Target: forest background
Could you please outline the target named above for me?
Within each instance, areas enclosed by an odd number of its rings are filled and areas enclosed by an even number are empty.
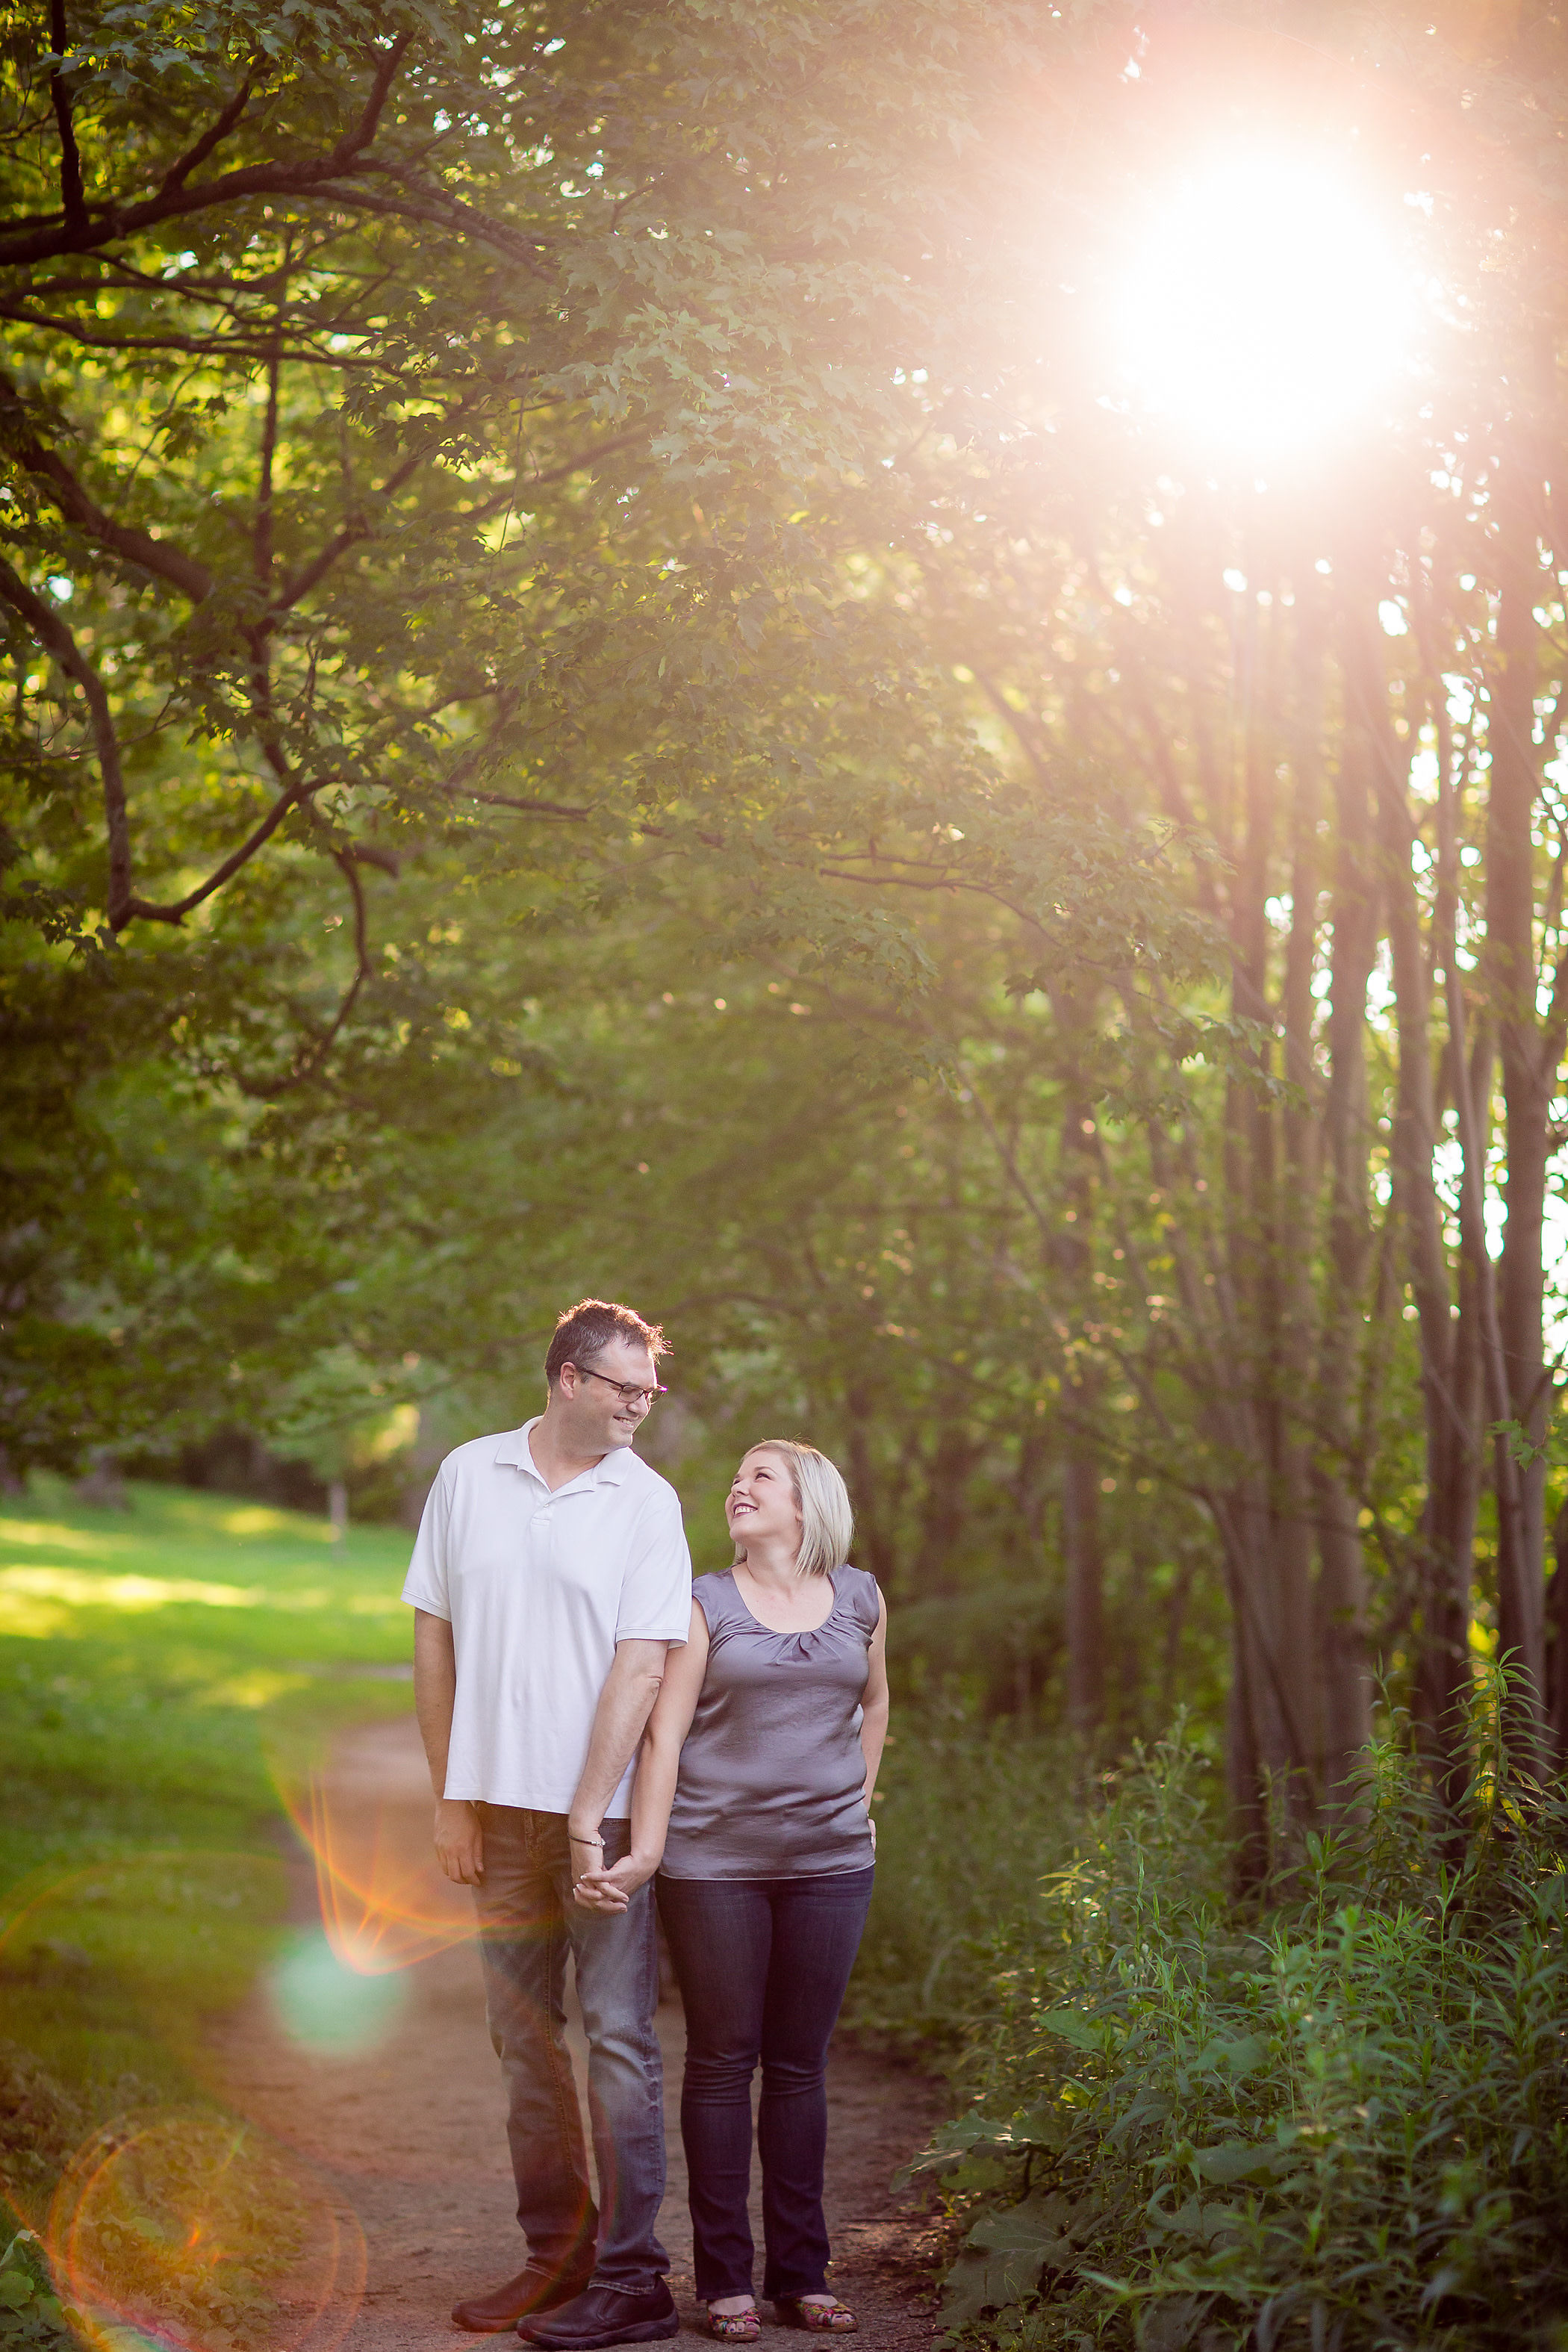
[[[1479,1819],[1533,1818],[1568,1736],[1568,1577],[1556,1572],[1568,817],[1559,770],[1568,668],[1558,513],[1567,48],[1552,13],[921,0],[903,5],[63,7],[8,15],[0,443],[5,457],[3,1432],[6,1474],[227,1481],[395,1520],[451,1443],[530,1412],[554,1312],[591,1289],[662,1319],[675,1351],[646,1450],[680,1485],[700,1565],[723,1557],[719,1500],[737,1450],[764,1428],[807,1434],[846,1465],[866,1564],[890,1595],[899,1692],[987,1821],[1059,1736],[1081,1773],[1185,1721],[1226,1776],[1212,1893],[1253,1901],[1365,1827],[1368,1757],[1394,1759],[1436,1885]],[[1413,297],[1398,366],[1373,401],[1280,440],[1146,399],[1104,333],[1161,193],[1226,142],[1348,173]],[[1238,219],[1230,310],[1292,310]],[[1445,2326],[1439,2247],[1410,2292]],[[964,1995],[994,2022],[998,1961]]]

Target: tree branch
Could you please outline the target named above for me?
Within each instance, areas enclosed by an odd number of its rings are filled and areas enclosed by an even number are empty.
[[[0,239],[0,266],[24,265],[72,252],[88,251],[163,223],[252,195],[318,194],[344,173],[351,177],[361,168],[363,151],[373,143],[393,82],[413,36],[405,33],[384,56],[359,120],[325,154],[289,164],[274,159],[191,185],[163,184],[153,196],[130,206],[84,205],[68,100],[63,82],[55,107],[61,122],[64,221]],[[498,224],[485,224],[495,237],[516,239]],[[57,20],[63,25],[63,0],[50,0]],[[69,173],[76,173],[74,209]],[[469,216],[477,226],[484,216]]]
[[[410,219],[430,226],[471,234],[551,286],[556,283],[554,272],[542,264],[538,257],[539,238],[531,238],[437,189],[403,198],[370,194],[358,185],[346,199],[364,210],[390,217]],[[366,165],[367,170],[390,171],[395,167]],[[0,261],[5,257],[0,247]]]
[[[646,438],[652,428],[651,423],[647,422],[613,436],[555,464],[524,477],[518,486],[526,490],[548,486],[590,468],[606,457]]]
[[[0,556],[0,597],[11,605],[68,677],[80,686],[87,700],[102,785],[109,849],[107,910],[110,929],[118,932],[129,919],[132,905],[130,839],[120,744],[106,688],[61,617]]]
[[[38,440],[29,425],[20,395],[10,380],[0,374],[0,427],[8,427],[12,448],[24,469],[47,487],[64,518],[109,551],[173,585],[199,604],[210,593],[214,582],[206,567],[168,541],[154,540],[142,530],[116,522],[100,508],[57,454]]]
[[[156,193],[162,197],[181,189],[191,173],[205,161],[237,125],[247,108],[254,85],[257,68],[253,61],[234,97],[209,127],[165,174]]]
[[[79,231],[88,226],[89,217],[86,206],[79,153],[74,131],[72,99],[62,61],[69,44],[64,0],[50,0],[50,41],[57,61],[50,71],[49,89],[60,142],[59,179],[66,227]]]
[[[121,925],[134,918],[178,926],[188,913],[216,892],[261,848],[292,807],[302,804],[338,778],[330,774],[306,785],[291,780],[246,840],[219,865],[206,879],[177,901],[160,904],[135,898],[128,898]]]
[[[1051,781],[1050,763],[1039,740],[1039,732],[1033,719],[1016,709],[989,671],[978,666],[971,657],[973,672],[994,710],[1010,730],[1026,756],[1037,781],[1047,785]]]
[[[253,573],[264,595],[269,586],[273,563],[273,508],[274,466],[278,431],[279,383],[279,332],[275,328],[267,370],[268,394],[258,459],[258,478],[252,538]]]
[[[356,869],[356,860],[352,848],[334,850],[334,857],[348,883],[353,902],[354,912],[356,962],[356,983],[373,975],[369,958],[366,906],[363,887]],[[350,1000],[346,999],[331,1034],[335,1034],[347,1010]]]
[[[331,162],[338,167],[349,163],[374,142],[381,116],[404,57],[413,37],[407,31],[398,36],[384,57],[372,85],[371,92],[356,126],[339,140],[331,152]]]
[[[463,796],[483,804],[503,807],[520,813],[538,814],[573,820],[584,820],[594,813],[588,807],[516,798],[501,794],[480,792],[466,792]],[[447,791],[454,796],[463,788],[448,784]]]
[[[1556,1075],[1568,1042],[1568,942],[1564,942],[1560,950],[1552,973],[1546,1017],[1538,1046],[1539,1068],[1543,1080],[1551,1081]]]
[[[271,616],[289,611],[317,586],[336,562],[351,547],[374,535],[370,523],[358,523],[343,527],[311,561],[284,583],[280,592],[268,609]],[[395,495],[429,457],[429,450],[416,451],[372,496],[382,502]]]
[[[1049,938],[1039,919],[986,884],[952,874],[931,881],[897,874],[864,874],[825,864],[817,868],[820,876],[876,887],[908,887],[915,890],[961,892],[983,896],[1002,907],[1043,940]]]
[[[395,880],[401,874],[401,860],[398,855],[377,845],[353,842],[338,853],[357,864],[372,866]]]
[[[270,331],[247,341],[251,330],[242,326],[230,335],[216,328],[205,334],[98,332],[70,316],[28,309],[22,300],[0,301],[0,319],[63,336],[88,349],[123,353],[140,351],[174,353],[198,358],[216,357],[224,361],[250,360],[266,363],[273,346]],[[320,351],[302,337],[299,342],[283,350],[282,356],[296,362],[346,373],[370,364],[354,354]],[[226,308],[226,315],[233,320],[237,314]]]
[[[331,852],[349,886],[353,906],[356,965],[354,975],[328,1029],[301,1058],[297,1059],[288,1076],[268,1081],[239,1080],[242,1091],[255,1099],[271,1100],[309,1080],[320,1071],[353,1007],[363,983],[374,975],[369,954],[367,910],[363,885],[355,869],[356,850],[351,846]]]
[[[275,614],[289,611],[310,593],[345,552],[374,535],[372,524],[364,522],[343,526],[314,557],[288,581],[269,609]],[[644,439],[652,426],[643,424],[528,477],[522,487],[530,489],[545,487],[589,467],[605,457]],[[416,451],[371,496],[381,504],[395,496],[430,457],[430,448]],[[494,499],[468,510],[468,520],[481,520],[504,501],[499,491]],[[465,400],[446,419],[449,425],[463,415],[470,404]],[[505,495],[508,499],[517,494],[515,482]]]

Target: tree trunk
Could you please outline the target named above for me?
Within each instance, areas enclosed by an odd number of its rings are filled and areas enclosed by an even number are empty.
[[[1506,1395],[1504,1415],[1519,1422],[1537,1446],[1543,1442],[1550,1384],[1542,1347],[1542,1229],[1550,1129],[1550,1098],[1557,1072],[1544,1068],[1535,1003],[1537,987],[1533,828],[1540,787],[1533,739],[1537,642],[1533,606],[1542,588],[1535,555],[1535,517],[1521,484],[1502,499],[1498,652],[1488,740],[1491,757],[1487,836],[1487,975],[1497,1020],[1507,1124],[1507,1220],[1498,1285],[1497,1320]],[[1544,1689],[1544,1458],[1517,1475],[1518,1510],[1500,1508],[1499,1643],[1526,1677],[1521,1703],[1528,1737],[1535,1737]]]
[[[1467,1675],[1470,1548],[1479,1458],[1472,1377],[1466,1395],[1457,1379],[1459,1329],[1451,1310],[1451,1286],[1435,1175],[1437,1125],[1430,1048],[1431,1003],[1412,861],[1414,834],[1400,747],[1389,725],[1381,651],[1368,591],[1351,677],[1362,724],[1375,751],[1383,892],[1395,992],[1398,1072],[1391,1159],[1401,1258],[1415,1307],[1421,1364],[1426,1491],[1420,1532],[1420,1600],[1412,1709],[1423,1748],[1450,1800],[1463,1784],[1463,1718],[1454,1703]]]
[[[1104,1726],[1103,1556],[1100,1536],[1100,1454],[1091,1435],[1099,1401],[1098,1382],[1070,1367],[1063,1378],[1074,1418],[1065,1438],[1062,1483],[1068,1713],[1072,1727],[1088,1743],[1099,1739]],[[1088,1095],[1080,1081],[1068,1085],[1060,1142],[1061,1174],[1068,1212],[1054,1250],[1064,1290],[1073,1302],[1074,1318],[1080,1328],[1092,1319],[1093,1224],[1099,1138]],[[1072,1029],[1081,1025],[1085,1009],[1065,990],[1058,1000],[1058,1013]]]
[[[1546,1654],[1549,1720],[1556,1757],[1560,1759],[1568,1755],[1568,1502],[1564,1502],[1555,1517],[1552,1531],[1554,1572],[1547,1589],[1548,1638]]]
[[[1479,1271],[1486,1246],[1479,1189],[1467,1181],[1460,1186],[1457,1309],[1451,1302],[1439,1318],[1448,1328],[1445,1372],[1440,1332],[1429,1332],[1426,1300],[1419,1302],[1428,1489],[1422,1522],[1421,1626],[1413,1690],[1413,1717],[1450,1811],[1457,1815],[1469,1772],[1465,1739],[1475,1523],[1485,1459],[1481,1433],[1484,1387],[1483,1316],[1486,1290]],[[1458,962],[1460,779],[1456,772],[1446,684],[1426,615],[1420,624],[1437,749],[1436,887],[1430,964],[1448,1014],[1442,1064],[1464,1154],[1472,1151],[1483,1106],[1478,1096],[1483,1067],[1489,1072],[1490,1048],[1478,1044],[1475,1068],[1468,1055],[1463,983]],[[1401,1038],[1401,1070],[1408,1048]],[[1437,1113],[1432,1112],[1434,1149]]]
[[[1100,1530],[1099,1463],[1093,1449],[1076,1437],[1069,1440],[1063,1468],[1062,1513],[1066,1579],[1067,1706],[1069,1727],[1086,1742],[1094,1742],[1101,1730],[1104,1713],[1105,1678],[1103,1604],[1103,1558]]]
[[[1272,628],[1260,656],[1258,605],[1248,599],[1240,677],[1245,833],[1231,898],[1232,999],[1236,1013],[1262,1026],[1256,1059],[1260,1086],[1233,1078],[1226,1091],[1226,1123],[1231,1323],[1226,1369],[1243,1391],[1237,1400],[1252,1470],[1233,1490],[1228,1512],[1237,1534],[1233,1566],[1244,1617],[1240,1654],[1257,1768],[1268,1790],[1299,1814],[1310,1806],[1310,1711],[1297,1705],[1287,1688],[1288,1660],[1306,1654],[1310,1639],[1310,1527],[1307,1513],[1307,1465],[1293,1412],[1302,1329],[1291,1316],[1306,1303],[1298,1296],[1300,1203],[1292,1189],[1310,1144],[1293,1125],[1281,1185],[1281,1116],[1264,1090],[1272,1075],[1274,1012],[1268,998],[1269,898],[1278,757],[1271,737],[1276,697],[1264,667],[1276,645]],[[1300,1044],[1301,992],[1310,992],[1310,951],[1293,922],[1287,975]],[[1299,827],[1292,845],[1312,902],[1311,850]],[[1308,798],[1316,773],[1309,762]]]
[[[936,1441],[928,1460],[920,1536],[913,1566],[913,1588],[921,1597],[953,1591],[957,1554],[967,1513],[969,1482],[980,1451],[961,1416],[966,1398],[951,1391],[940,1405],[941,1416]]]
[[[1293,791],[1290,887],[1292,907],[1280,1001],[1285,1076],[1290,1089],[1280,1113],[1282,1175],[1275,1236],[1279,1325],[1275,1349],[1278,1396],[1275,1538],[1282,1581],[1280,1636],[1285,1657],[1308,1659],[1314,1648],[1313,1559],[1315,1504],[1310,1432],[1300,1407],[1311,1391],[1317,1314],[1314,1279],[1318,1204],[1321,1192],[1321,1110],[1312,1035],[1316,1006],[1310,991],[1316,956],[1321,862],[1317,838],[1322,801],[1322,695],[1326,646],[1321,614],[1310,608],[1301,614],[1290,765]],[[1321,1729],[1312,1695],[1302,1708],[1303,1765],[1310,1769],[1321,1752]]]
[[[896,1563],[895,1547],[881,1513],[879,1490],[871,1445],[871,1408],[865,1391],[852,1381],[845,1391],[851,1494],[855,1510],[859,1563],[872,1573],[884,1592],[891,1589]]]
[[[1359,1385],[1363,1314],[1371,1261],[1372,1235],[1367,1206],[1369,1135],[1364,1038],[1366,994],[1376,948],[1376,892],[1369,803],[1375,751],[1350,683],[1336,795],[1339,841],[1332,914],[1332,970],[1329,1042],[1331,1071],[1323,1127],[1328,1181],[1328,1281],[1317,1382],[1322,1445],[1318,1476],[1320,1582],[1318,1600],[1320,1710],[1323,1729],[1322,1780],[1329,1801],[1345,1789],[1357,1758],[1371,1734],[1371,1679],[1365,1650],[1365,1577],[1357,1505],[1350,1482],[1356,1440],[1353,1401]],[[1353,620],[1346,651],[1348,671],[1358,658]]]

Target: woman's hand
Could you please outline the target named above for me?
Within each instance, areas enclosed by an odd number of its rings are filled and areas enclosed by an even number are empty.
[[[633,1852],[607,1870],[599,1863],[583,1873],[573,1886],[574,1900],[583,1908],[610,1916],[626,1910],[631,1895],[652,1877],[658,1867],[659,1855]]]

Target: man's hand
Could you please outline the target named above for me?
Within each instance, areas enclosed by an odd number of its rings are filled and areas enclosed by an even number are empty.
[[[658,1866],[657,1860],[632,1853],[607,1870],[597,1864],[584,1871],[574,1885],[574,1898],[580,1907],[605,1915],[614,1915],[626,1910],[631,1895],[650,1879]]]
[[[441,1798],[437,1801],[435,1817],[435,1843],[437,1860],[445,1874],[457,1884],[478,1885],[483,1876],[483,1834],[478,1813],[470,1801]]]

